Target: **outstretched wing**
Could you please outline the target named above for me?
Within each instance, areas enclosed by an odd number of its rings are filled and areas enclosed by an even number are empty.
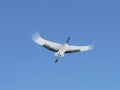
[[[39,34],[40,33],[36,33],[32,36],[33,42],[34,40],[37,44],[41,45],[49,50],[56,52],[58,51],[58,50],[61,46],[61,44],[49,41],[42,38]]]
[[[69,53],[78,52],[87,51],[93,49],[93,45],[82,46],[78,46],[68,45],[67,49],[65,53]]]

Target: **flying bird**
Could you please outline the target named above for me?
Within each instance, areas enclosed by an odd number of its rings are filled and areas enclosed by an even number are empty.
[[[77,52],[87,51],[93,49],[93,45],[92,44],[84,46],[80,46],[68,45],[69,40],[70,42],[70,37],[68,37],[66,42],[62,44],[50,41],[45,39],[41,37],[39,33],[35,33],[32,37],[33,41],[38,44],[44,47],[49,50],[56,52],[55,55],[57,57],[55,61],[55,63],[58,62],[59,59],[64,56],[64,54],[70,53]]]

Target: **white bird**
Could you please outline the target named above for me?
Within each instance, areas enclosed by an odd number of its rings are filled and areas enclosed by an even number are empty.
[[[63,44],[58,43],[50,41],[47,40],[42,38],[39,34],[40,33],[35,33],[32,37],[33,41],[38,44],[48,49],[49,50],[56,52],[55,55],[57,58],[55,61],[55,63],[58,62],[59,58],[64,56],[65,53],[69,53],[78,52],[87,51],[93,49],[93,45],[91,44],[92,45],[82,46],[78,46],[68,45],[68,43],[70,39],[70,37],[68,37],[67,41]]]

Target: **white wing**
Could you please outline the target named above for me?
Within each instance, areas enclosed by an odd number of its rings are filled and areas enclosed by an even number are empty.
[[[65,53],[69,53],[78,52],[87,51],[93,49],[93,45],[82,46],[78,46],[68,45],[67,49]]]
[[[52,51],[53,51],[57,52],[58,50],[62,45],[62,44],[57,43],[46,40],[42,38],[39,34],[40,33],[35,33],[32,38],[34,42],[35,41],[37,44],[41,45],[46,48]]]

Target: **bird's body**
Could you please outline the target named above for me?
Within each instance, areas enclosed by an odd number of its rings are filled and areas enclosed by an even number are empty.
[[[63,44],[59,50],[57,50],[59,51],[55,53],[55,56],[58,56],[63,57],[66,50],[67,50],[67,46],[68,46],[66,42],[65,44]]]
[[[40,37],[39,33],[35,33],[33,36],[33,42],[34,40],[37,44],[41,45],[49,50],[56,52],[55,55],[57,58],[55,61],[55,64],[59,59],[59,58],[64,56],[65,53],[69,53],[78,52],[87,51],[93,49],[93,46],[92,45],[82,46],[78,46],[68,45],[68,43],[70,39],[70,37],[68,37],[67,41],[63,44],[58,44],[60,43],[53,42],[46,40],[41,37]]]

